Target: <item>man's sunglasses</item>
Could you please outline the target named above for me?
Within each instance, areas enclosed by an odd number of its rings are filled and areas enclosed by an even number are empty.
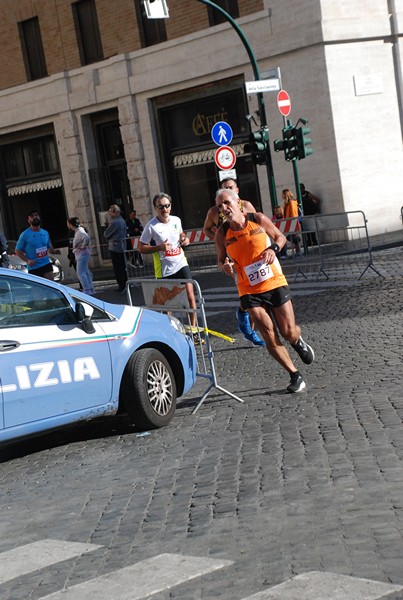
[[[164,209],[169,209],[171,205],[171,203],[168,203],[163,205],[161,204],[156,205],[156,208],[161,210]]]

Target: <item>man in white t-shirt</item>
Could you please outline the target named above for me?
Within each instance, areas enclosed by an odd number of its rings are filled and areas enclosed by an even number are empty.
[[[185,279],[192,279],[191,272],[185,255],[182,246],[188,246],[190,242],[183,230],[180,218],[170,214],[172,204],[171,197],[165,193],[157,193],[153,199],[153,205],[156,211],[157,215],[146,224],[140,238],[138,249],[143,254],[153,254],[155,277],[160,278]],[[194,293],[193,284],[189,283],[186,288],[190,308],[196,309],[196,302]],[[196,326],[196,314],[191,312],[190,317],[192,326]]]

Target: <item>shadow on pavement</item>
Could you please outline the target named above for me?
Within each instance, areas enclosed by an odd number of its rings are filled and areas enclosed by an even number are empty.
[[[75,443],[136,433],[141,433],[141,430],[132,425],[123,417],[105,417],[95,420],[66,426],[56,430],[5,444],[1,449],[0,460],[0,464],[7,461],[37,453],[45,450]]]

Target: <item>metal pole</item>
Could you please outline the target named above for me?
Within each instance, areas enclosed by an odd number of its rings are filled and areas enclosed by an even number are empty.
[[[197,0],[197,1],[209,6],[215,10],[219,11],[226,19],[236,31],[242,42],[248,54],[253,70],[255,80],[261,80],[259,69],[257,63],[256,58],[247,38],[242,30],[233,18],[221,7],[210,0]],[[277,205],[277,198],[270,146],[270,141],[268,138],[268,147],[266,163],[272,209],[274,209]],[[268,127],[263,93],[259,92],[257,95],[259,110],[260,124],[262,128]]]
[[[293,165],[294,179],[296,188],[296,192],[298,203],[301,213],[302,217],[303,216],[303,212],[302,197],[300,188],[300,184],[298,166],[298,159],[293,159],[292,161]]]

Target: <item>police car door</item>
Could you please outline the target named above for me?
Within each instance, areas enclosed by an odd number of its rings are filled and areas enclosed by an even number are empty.
[[[6,287],[6,292],[0,300],[3,310],[0,314],[0,342],[1,352],[0,375],[4,406],[4,427],[8,428],[35,422],[42,429],[38,422],[46,419],[54,422],[46,422],[46,428],[74,420],[92,411],[92,415],[102,411],[101,407],[111,401],[112,375],[109,345],[100,326],[94,322],[95,333],[87,334],[78,322],[74,311],[63,292],[50,285],[45,279],[14,277],[1,275],[0,292]],[[71,412],[76,417],[71,419]]]

